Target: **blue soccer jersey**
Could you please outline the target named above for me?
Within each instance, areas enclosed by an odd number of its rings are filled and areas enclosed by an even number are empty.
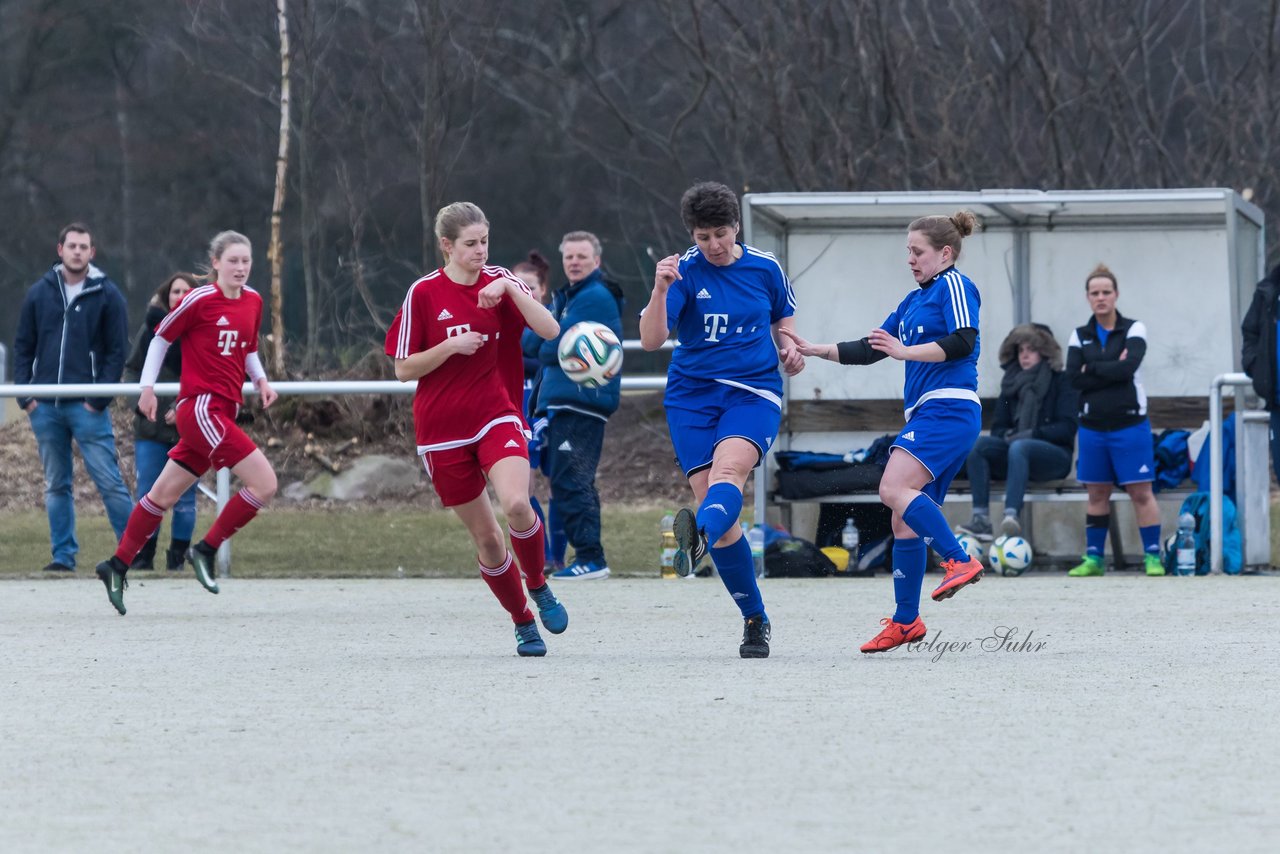
[[[795,313],[795,295],[788,278],[773,255],[740,243],[743,256],[724,268],[708,262],[696,246],[689,249],[679,261],[680,278],[673,282],[667,294],[668,327],[675,330],[679,346],[675,349],[669,371],[666,399],[669,403],[694,403],[708,381],[746,389],[781,406],[782,383],[777,350],[771,334],[771,324]]]
[[[880,327],[897,337],[907,346],[937,341],[962,328],[971,327],[977,330],[979,326],[980,295],[974,283],[953,267],[949,267],[910,293]],[[973,351],[964,358],[939,362],[905,361],[904,408],[908,420],[916,407],[929,399],[962,399],[980,403],[977,393],[977,365],[980,341],[975,339]]]

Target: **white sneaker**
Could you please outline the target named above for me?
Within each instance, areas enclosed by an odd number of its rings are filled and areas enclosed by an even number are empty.
[[[1001,523],[1001,533],[1007,537],[1016,537],[1021,535],[1021,526],[1017,514],[1007,514],[1003,519]]]
[[[607,565],[591,563],[574,563],[550,576],[557,579],[573,580],[578,579],[601,579],[610,577],[610,570]]]

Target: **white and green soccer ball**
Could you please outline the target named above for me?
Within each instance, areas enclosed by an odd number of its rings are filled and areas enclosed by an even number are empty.
[[[958,537],[958,542],[970,558],[982,562],[984,559],[984,550],[980,541],[976,537],[966,534]]]
[[[557,352],[559,365],[569,379],[588,388],[597,388],[605,385],[619,374],[623,360],[623,348],[617,337],[611,329],[603,324],[591,321],[582,321],[571,327],[562,335]]]
[[[1019,576],[1031,565],[1033,558],[1033,551],[1028,541],[1020,536],[1002,537],[993,542],[988,554],[989,564],[992,570],[1006,576]]]

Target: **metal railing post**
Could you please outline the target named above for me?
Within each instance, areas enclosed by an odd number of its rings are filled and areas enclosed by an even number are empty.
[[[228,468],[218,468],[216,476],[216,501],[217,513],[220,514],[230,500],[230,479],[231,473]],[[231,574],[230,570],[231,558],[231,547],[230,540],[226,540],[218,547],[215,563],[218,578],[229,578]]]

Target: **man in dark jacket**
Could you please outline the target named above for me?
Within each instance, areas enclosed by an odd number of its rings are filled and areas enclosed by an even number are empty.
[[[1245,373],[1252,378],[1254,388],[1270,414],[1270,436],[1272,465],[1280,479],[1280,389],[1277,382],[1280,371],[1277,347],[1280,293],[1280,266],[1276,266],[1258,285],[1242,323],[1242,365]]]
[[[535,415],[548,417],[544,453],[548,455],[552,500],[574,552],[574,562],[553,575],[558,578],[578,579],[605,578],[610,574],[601,540],[600,503],[595,481],[607,419],[618,408],[620,396],[620,376],[599,388],[589,388],[571,381],[560,368],[557,355],[560,336],[542,343],[538,357],[543,366],[537,391]],[[567,283],[555,292],[550,310],[560,323],[561,335],[580,321],[593,321],[604,324],[622,339],[620,296],[601,274],[601,244],[594,234],[576,230],[565,235],[560,246]]]
[[[15,384],[79,384],[120,382],[128,344],[126,304],[117,286],[91,262],[95,253],[89,228],[76,222],[62,229],[57,250],[61,261],[28,290],[21,311],[15,345]],[[109,412],[110,397],[83,398],[24,398],[17,402],[27,413],[37,440],[46,481],[45,502],[50,526],[52,562],[44,568],[50,571],[74,571],[77,551],[72,483],[72,438],[78,444],[87,470],[97,486],[117,539],[122,535],[134,502],[121,476]]]
[[[958,528],[984,541],[992,539],[994,531],[987,515],[991,477],[1006,478],[1005,505],[1001,533],[1007,536],[1021,535],[1020,514],[1028,482],[1061,479],[1069,473],[1076,433],[1076,394],[1062,371],[1062,351],[1048,327],[1041,324],[1025,324],[1013,328],[1000,347],[999,360],[1005,371],[990,436],[979,436],[966,462],[972,490],[973,520]]]

